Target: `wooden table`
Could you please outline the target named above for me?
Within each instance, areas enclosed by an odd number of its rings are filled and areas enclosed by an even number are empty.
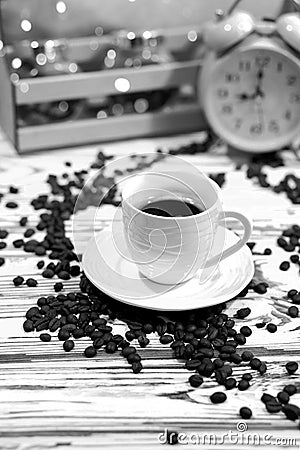
[[[238,309],[247,305],[253,310],[243,324],[247,324],[254,330],[245,347],[267,362],[268,370],[264,378],[255,372],[251,388],[247,392],[227,391],[228,400],[220,405],[211,405],[209,397],[217,388],[216,381],[206,380],[200,389],[193,389],[187,381],[189,374],[184,368],[184,363],[173,358],[171,349],[162,346],[155,334],[151,335],[151,344],[145,349],[138,350],[144,359],[144,370],[138,375],[133,374],[125,360],[118,354],[112,356],[100,351],[95,359],[88,360],[81,354],[88,341],[84,339],[76,343],[76,349],[67,355],[56,337],[49,343],[42,343],[37,334],[25,334],[22,325],[26,310],[35,304],[39,296],[52,294],[54,280],[43,279],[35,265],[40,258],[16,249],[10,244],[24,232],[17,223],[22,215],[29,216],[29,226],[37,223],[38,215],[29,204],[35,194],[49,192],[45,180],[49,172],[59,174],[68,171],[64,164],[68,159],[73,161],[72,170],[88,167],[99,148],[93,147],[44,152],[21,157],[17,155],[3,137],[0,143],[0,192],[6,192],[9,185],[20,186],[20,194],[8,194],[5,200],[16,200],[20,206],[14,210],[4,208],[4,201],[0,206],[0,226],[9,230],[8,247],[0,252],[7,262],[0,269],[0,449],[41,449],[58,447],[62,449],[137,448],[142,449],[159,448],[158,436],[166,428],[186,433],[214,434],[218,437],[215,445],[204,444],[199,448],[254,448],[255,439],[259,439],[262,447],[270,447],[269,443],[276,444],[268,435],[282,439],[296,439],[299,446],[300,432],[296,423],[286,420],[283,413],[269,414],[260,400],[263,391],[275,394],[288,382],[297,383],[299,392],[291,401],[300,407],[300,380],[298,374],[288,376],[284,364],[290,360],[300,362],[300,318],[292,319],[285,313],[290,302],[285,295],[290,288],[300,289],[299,272],[295,265],[287,272],[279,271],[279,263],[290,256],[276,246],[276,240],[284,228],[300,221],[300,206],[294,206],[282,195],[277,195],[269,189],[264,189],[245,177],[245,169],[236,170],[235,161],[227,157],[223,149],[207,154],[185,157],[208,173],[227,172],[226,183],[223,189],[225,209],[241,209],[252,215],[254,223],[253,236],[258,253],[269,246],[273,251],[271,256],[254,256],[256,266],[271,286],[266,295],[249,294],[244,298],[229,302],[227,311],[231,316]],[[159,146],[166,149],[199,137],[195,135],[115,143],[102,146],[106,152],[117,156],[154,150]],[[291,171],[300,175],[300,163],[287,151],[284,155],[286,166],[275,169],[265,168],[273,184]],[[239,407],[250,405],[254,416],[247,422],[249,430],[237,433],[237,425],[241,420],[238,414]],[[17,275],[37,277],[38,288],[13,287],[12,279]],[[257,329],[254,325],[263,319],[267,319],[278,325],[278,333],[272,334],[263,329]],[[78,278],[65,282],[66,290],[78,288]],[[117,322],[114,326],[115,332],[126,333],[126,324]],[[296,442],[280,441],[285,448],[296,448]],[[234,376],[238,377],[244,372],[243,366],[234,367]],[[231,443],[223,436],[230,431],[237,434]],[[71,232],[71,222],[67,222],[67,229]],[[190,443],[183,448],[196,448]],[[108,206],[107,217],[112,217]]]

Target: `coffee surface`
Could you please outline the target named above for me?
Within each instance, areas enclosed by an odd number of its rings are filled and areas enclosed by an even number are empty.
[[[141,208],[142,211],[152,215],[164,217],[184,217],[189,216],[196,215],[204,211],[202,209],[194,204],[187,202],[183,200],[171,199],[163,199],[161,200],[157,200],[150,203]]]

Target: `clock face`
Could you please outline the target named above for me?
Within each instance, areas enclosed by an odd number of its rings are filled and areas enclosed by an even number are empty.
[[[206,80],[202,87],[205,111],[212,126],[217,133],[228,142],[238,148],[251,151],[267,151],[279,148],[290,143],[300,130],[300,66],[295,59],[282,52],[266,49],[253,48],[243,51],[236,51],[217,61],[215,66]]]

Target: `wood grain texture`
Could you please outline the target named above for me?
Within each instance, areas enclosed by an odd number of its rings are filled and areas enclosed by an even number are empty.
[[[245,178],[244,170],[235,170],[236,161],[228,158],[222,148],[209,155],[205,154],[184,158],[208,173],[226,172],[226,184],[223,189],[225,209],[238,209],[252,215],[254,223],[253,235],[258,253],[268,246],[274,251],[271,256],[255,256],[256,276],[265,278],[271,286],[266,295],[249,294],[246,298],[228,302],[228,314],[233,315],[237,309],[248,305],[252,311],[247,320],[237,321],[236,328],[245,323],[254,330],[244,347],[251,350],[268,364],[268,372],[262,377],[252,370],[254,378],[247,392],[227,391],[228,400],[220,405],[211,405],[209,397],[214,391],[223,389],[213,380],[206,379],[200,389],[192,389],[187,381],[189,374],[184,368],[184,363],[173,358],[171,349],[160,344],[157,335],[152,334],[150,345],[139,351],[143,359],[144,371],[135,376],[120,354],[108,355],[100,350],[96,359],[88,360],[81,355],[88,342],[85,338],[77,342],[74,351],[68,354],[63,352],[61,343],[54,336],[50,343],[40,342],[38,333],[24,334],[22,326],[25,311],[35,304],[38,296],[54,294],[53,285],[57,280],[47,280],[42,278],[35,264],[42,259],[12,247],[12,241],[20,237],[24,230],[18,224],[20,216],[27,215],[29,219],[28,226],[37,224],[38,215],[28,203],[35,194],[49,192],[45,180],[49,172],[59,174],[71,170],[64,166],[64,161],[73,160],[72,171],[87,168],[99,149],[94,147],[45,152],[18,158],[4,138],[0,143],[0,192],[6,192],[11,183],[20,187],[19,195],[8,194],[4,200],[15,200],[20,204],[16,210],[9,210],[0,202],[0,227],[9,230],[8,247],[0,252],[7,262],[0,269],[0,449],[78,449],[119,448],[123,447],[145,449],[159,448],[158,436],[166,428],[187,433],[216,433],[217,443],[211,445],[204,443],[200,448],[230,449],[235,448],[256,448],[252,441],[244,443],[247,435],[259,434],[261,447],[271,447],[264,439],[266,434],[273,434],[272,444],[281,446],[274,440],[279,437],[283,448],[297,448],[295,443],[287,439],[300,439],[298,424],[284,419],[283,413],[269,415],[259,399],[264,391],[275,395],[285,384],[296,383],[300,391],[300,379],[298,374],[287,376],[284,364],[290,360],[300,362],[300,318],[292,319],[286,314],[290,302],[285,295],[290,288],[300,289],[299,270],[294,266],[287,272],[281,272],[278,267],[282,259],[287,259],[291,256],[276,246],[276,240],[284,227],[300,222],[300,206],[294,206],[282,195],[276,195],[270,190],[261,188]],[[106,153],[120,156],[132,153],[152,152],[158,147],[169,148],[199,137],[195,135],[153,140],[143,140],[104,145]],[[293,172],[300,176],[300,166],[291,153],[286,152],[284,156],[286,164],[284,168],[266,169],[272,182],[279,181],[288,172]],[[248,422],[248,431],[238,433],[236,443],[222,437],[231,430],[235,431],[239,421],[239,407],[250,405],[254,415]],[[83,215],[78,238],[83,248],[93,230],[88,215]],[[36,288],[14,287],[11,279],[20,274],[27,277],[32,276],[39,280]],[[101,216],[96,222],[96,229],[100,230],[110,225],[114,207],[103,207]],[[278,333],[272,334],[254,326],[263,319],[278,324]],[[65,291],[78,289],[78,278],[64,282]],[[123,322],[117,321],[113,324],[114,332],[122,334],[128,329]],[[233,369],[234,376],[240,377],[248,368],[243,364]],[[292,402],[300,406],[300,392],[293,397]],[[70,220],[65,226],[71,236],[72,225]],[[198,447],[191,444],[183,448]],[[36,233],[37,239],[43,234]]]

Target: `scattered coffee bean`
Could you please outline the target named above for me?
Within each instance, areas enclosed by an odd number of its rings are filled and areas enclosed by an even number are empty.
[[[23,284],[24,280],[24,278],[20,276],[18,276],[14,278],[13,281],[13,282],[15,286],[19,286]]]
[[[277,331],[277,327],[276,325],[272,323],[268,323],[266,327],[267,331],[269,331],[271,333],[275,333]]]
[[[299,292],[295,289],[290,289],[292,290],[289,290],[287,296],[289,297],[287,298],[293,299],[293,297]]]
[[[259,370],[259,369],[261,365],[261,360],[257,358],[253,358],[250,362],[250,367],[255,370]]]
[[[284,261],[280,264],[279,269],[282,271],[287,271],[290,267],[290,263],[288,261]]]
[[[2,257],[0,257],[0,267],[4,265],[5,261],[6,260]]]
[[[7,247],[7,246],[6,242],[0,242],[0,250],[1,250]]]
[[[284,413],[287,418],[288,419],[293,421],[297,420],[300,415],[300,409],[298,406],[291,404],[287,404],[282,407],[283,414]]]
[[[26,281],[27,286],[30,287],[35,287],[39,284],[38,283],[35,279],[31,278],[28,278]]]
[[[246,407],[242,407],[239,412],[239,413],[241,417],[241,418],[246,419],[250,419],[252,416],[252,412],[250,408]]]
[[[23,324],[23,328],[25,332],[30,332],[34,331],[34,328],[33,321],[32,321],[29,319],[27,319]]]
[[[26,225],[28,221],[27,217],[22,217],[19,222],[20,226],[26,226]]]
[[[35,234],[35,230],[31,228],[27,229],[24,233],[24,237],[26,238],[29,238]]]
[[[253,377],[252,376],[250,373],[246,373],[242,375],[242,379],[243,379],[247,381],[251,381]]]
[[[235,388],[237,383],[235,378],[229,377],[230,378],[226,378],[224,382],[224,385],[227,390],[231,390],[231,389]]]
[[[290,259],[292,263],[296,263],[295,264],[299,262],[299,255],[295,254],[293,255],[291,255]]]
[[[222,403],[226,401],[227,397],[225,393],[221,392],[214,392],[210,397],[211,402],[215,404]]]
[[[286,404],[288,403],[290,398],[289,394],[285,391],[281,391],[277,394],[277,398],[281,404]]]
[[[243,361],[251,361],[254,357],[253,353],[250,351],[244,351],[241,355]]]
[[[292,306],[288,308],[288,315],[292,318],[294,318],[298,317],[299,313],[299,311],[297,307],[296,306]]]
[[[163,335],[165,336],[161,336],[160,339],[161,344],[165,345],[169,344],[173,341],[173,337],[170,335]]]
[[[0,239],[6,239],[8,235],[8,231],[3,229],[0,229]]]
[[[290,396],[294,395],[297,391],[297,387],[295,385],[291,384],[287,385],[283,388],[284,393],[285,392],[288,393],[289,397]]]
[[[272,250],[270,248],[266,248],[264,251],[264,255],[271,255],[272,254]]]
[[[40,340],[44,342],[50,342],[51,340],[51,335],[47,333],[42,333],[40,336]]]
[[[236,312],[236,316],[240,319],[244,319],[245,318],[251,313],[251,309],[249,307],[245,307],[245,308],[240,309]]]
[[[202,385],[203,381],[203,379],[200,375],[196,374],[193,375],[189,377],[189,382],[192,387],[196,388]]]
[[[246,337],[249,337],[252,333],[252,329],[251,331],[250,327],[246,326],[242,326],[244,327],[241,327],[240,332],[242,334]]]
[[[44,267],[45,263],[42,259],[41,262],[40,260],[37,264],[37,267],[38,269],[42,269]]]
[[[18,204],[16,202],[10,201],[11,202],[7,202],[5,206],[10,209],[14,209],[18,208]]]
[[[42,274],[43,278],[47,278],[49,279],[53,278],[55,274],[52,270],[48,269],[47,269],[43,271]]]
[[[67,352],[71,352],[69,351],[73,350],[74,346],[75,345],[73,340],[67,339],[69,340],[64,341],[63,346],[64,351]]]
[[[289,362],[285,365],[286,369],[289,374],[294,374],[298,369],[298,363],[296,362],[290,361],[292,362]]]
[[[58,282],[54,284],[54,288],[55,292],[60,292],[63,288],[64,287],[63,284],[64,283]]]
[[[299,305],[300,305],[300,293],[297,293],[297,294],[293,296],[292,301],[292,303]]]
[[[13,194],[17,194],[19,191],[19,189],[18,188],[14,186],[10,186],[9,189],[9,193]]]
[[[255,326],[260,329],[261,328],[265,327],[266,323],[264,322],[259,322],[261,323],[257,323]]]
[[[59,278],[63,280],[69,280],[71,277],[69,273],[65,271],[62,271],[57,274],[58,278]]]
[[[240,391],[242,391],[247,390],[250,386],[250,385],[249,381],[248,381],[244,379],[243,379],[241,380],[240,380],[237,386]]]
[[[143,368],[142,364],[140,363],[142,362],[136,362],[132,363],[132,369],[133,373],[137,374],[140,373]]]
[[[281,404],[277,401],[277,398],[266,403],[266,408],[269,413],[276,413],[280,412],[282,408]]]

